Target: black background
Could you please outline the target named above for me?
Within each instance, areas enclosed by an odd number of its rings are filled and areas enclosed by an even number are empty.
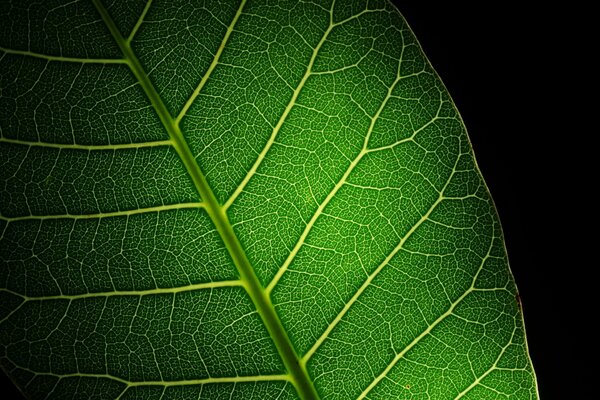
[[[571,7],[528,4],[513,2],[438,2],[434,5],[423,2],[394,1],[413,30],[427,56],[447,87],[465,122],[479,166],[495,202],[502,224],[510,263],[522,300],[530,354],[537,375],[540,399],[598,399],[598,392],[592,392],[593,381],[591,364],[595,362],[594,328],[586,323],[595,316],[591,309],[594,281],[588,271],[594,257],[583,254],[590,240],[579,225],[592,225],[595,205],[588,203],[585,186],[577,179],[588,167],[589,152],[586,101],[583,95],[591,89],[591,79],[589,54],[594,47],[587,42],[586,11]]]
[[[449,2],[438,3],[394,1],[410,25],[435,69],[443,80],[461,113],[473,145],[478,163],[494,199],[502,222],[510,263],[522,300],[530,352],[538,379],[541,399],[591,399],[592,371],[583,361],[587,358],[593,359],[589,328],[581,316],[590,319],[590,296],[584,294],[592,287],[590,278],[586,281],[585,262],[575,255],[585,239],[579,241],[569,222],[573,218],[587,218],[586,204],[572,200],[580,196],[574,179],[578,169],[573,167],[587,152],[577,150],[578,121],[584,117],[582,107],[574,106],[586,81],[586,50],[575,50],[575,25],[572,11],[548,7],[523,6],[516,2],[477,2],[476,6]],[[1,384],[3,398],[16,398],[5,378]]]

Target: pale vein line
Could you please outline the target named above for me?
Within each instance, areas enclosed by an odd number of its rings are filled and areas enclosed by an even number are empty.
[[[55,56],[38,53],[24,50],[19,50],[11,49],[0,47],[0,51],[2,51],[8,54],[27,56],[43,59],[50,61],[70,62],[75,63],[79,63],[110,64],[125,64],[127,63],[125,59],[106,59],[102,58],[94,59],[79,58],[75,57]]]
[[[202,208],[206,205],[202,202],[191,202],[189,203],[182,203],[158,206],[137,209],[121,211],[110,212],[90,214],[72,214],[50,215],[35,215],[12,217],[5,217],[0,214],[0,220],[4,220],[9,222],[13,222],[25,220],[44,220],[67,219],[98,219],[103,218],[127,216],[139,214],[158,212],[172,210]]]
[[[127,59],[131,69],[148,97],[173,141],[174,145],[194,183],[198,192],[206,203],[205,209],[216,227],[240,275],[240,279],[246,283],[246,291],[252,299],[257,311],[270,334],[281,358],[300,397],[305,398],[319,398],[306,370],[301,368],[291,342],[269,298],[265,296],[262,286],[227,218],[192,153],[179,127],[176,123],[149,79],[139,60],[131,48],[124,40],[108,12],[100,0],[92,0],[118,45]]]
[[[313,53],[309,62],[305,73],[295,90],[286,108],[280,118],[278,122],[273,129],[271,135],[255,162],[242,181],[238,186],[234,192],[223,206],[224,212],[229,208],[244,189],[261,164],[270,149],[274,143],[275,139],[288,116],[294,106],[299,95],[309,77],[312,75],[312,68],[319,52],[331,31],[337,26],[344,24],[351,20],[355,19],[368,12],[379,11],[382,10],[367,10],[334,24],[331,19],[328,27],[317,46],[313,49]],[[333,10],[330,10],[330,17],[333,13]]]
[[[205,85],[218,63],[223,51],[225,48],[231,34],[232,33],[245,5],[247,0],[242,0],[236,14],[231,22],[213,59],[211,64],[198,85],[190,97],[187,101],[175,120],[175,124],[179,124],[181,120],[185,115]]]
[[[331,332],[337,325],[352,306],[376,277],[393,258],[403,247],[406,242],[411,236],[424,222],[428,220],[430,215],[435,209],[445,198],[443,194],[446,188],[454,175],[455,171],[454,169],[444,186],[439,193],[438,197],[425,214],[411,228],[377,268],[369,276],[348,302],[344,306],[343,308],[319,338],[302,358],[301,362],[306,363],[327,338]],[[458,155],[457,160],[461,158]]]
[[[450,307],[413,340],[400,352],[395,357],[387,366],[380,375],[377,376],[371,383],[361,394],[357,399],[358,400],[363,399],[389,372],[404,355],[410,350],[434,329],[438,325],[449,316],[453,314],[455,308],[470,294],[475,290],[475,285],[481,271],[482,271],[486,261],[490,258],[495,238],[492,237],[487,253],[483,258],[479,267],[472,280],[469,288],[450,305]]]
[[[141,26],[150,7],[152,2],[152,0],[148,0],[139,18],[127,39],[126,38],[126,43],[130,44],[137,32]]]
[[[367,149],[366,152],[369,153],[383,151],[392,149],[401,144],[406,142],[406,139],[402,139],[387,145]],[[438,107],[438,114],[418,129],[418,131],[422,131],[429,126],[434,123],[441,120],[457,120],[453,117],[440,117],[439,114],[440,109]],[[441,102],[440,108],[443,103]]]
[[[18,293],[8,289],[0,289],[0,292],[8,293],[23,298],[25,302],[30,301],[65,300],[75,300],[88,298],[122,296],[143,296],[161,294],[173,294],[198,290],[218,288],[244,286],[244,283],[240,280],[228,280],[222,281],[207,282],[171,288],[159,288],[143,290],[129,290],[127,291],[117,290],[105,292],[95,292],[72,295],[67,295],[29,296]]]
[[[19,303],[17,307],[16,307],[12,310],[0,320],[0,326],[6,321],[8,320],[15,314],[28,302],[25,301],[21,301],[23,302]],[[5,288],[4,291],[7,291]]]
[[[54,148],[69,150],[67,149],[86,150],[90,151],[97,150],[109,150],[130,149],[134,149],[150,147],[168,146],[172,146],[173,142],[170,140],[155,141],[134,143],[113,144],[99,145],[66,144],[53,143],[37,141],[27,141],[2,137],[0,137],[0,143],[6,143],[22,145],[26,146]]]
[[[127,385],[115,399],[116,400],[121,400],[123,396],[127,393],[128,389]],[[56,384],[54,385],[57,385],[60,380],[57,380]],[[161,393],[161,398],[158,399],[161,400],[162,400],[162,395]],[[48,398],[51,398],[49,394]],[[201,388],[203,387],[202,385]],[[164,393],[164,388],[163,391]],[[202,390],[201,391],[202,393]],[[200,399],[200,396],[199,397]]]
[[[513,339],[517,328],[515,324],[511,337],[507,344],[503,347],[500,353],[491,367],[480,376],[469,386],[455,397],[455,400],[462,398],[466,394],[472,389],[476,386],[488,375],[497,368],[498,363],[502,357],[509,346],[513,344]]]
[[[265,290],[266,294],[269,295],[280,279],[282,275],[286,272],[289,266],[304,243],[315,222],[321,215],[323,211],[330,201],[344,184],[350,174],[365,154],[364,149],[359,154],[352,162],[344,174],[333,189],[315,212],[303,232],[293,249],[289,254],[287,258]]]
[[[36,372],[25,368],[18,368],[30,372],[37,376],[52,376],[60,379],[71,378],[102,378],[120,382],[130,387],[147,386],[172,386],[199,385],[215,383],[238,383],[264,381],[290,381],[290,376],[281,374],[269,375],[244,376],[224,377],[212,377],[200,379],[195,379],[175,381],[131,381],[108,374],[78,373],[65,374],[43,373]]]
[[[307,237],[316,221],[320,216],[328,204],[343,185],[347,183],[347,178],[365,154],[372,151],[367,148],[368,144],[368,140],[374,127],[375,122],[385,106],[390,97],[389,95],[395,86],[401,79],[399,77],[390,87],[388,91],[388,97],[383,101],[382,105],[373,118],[365,142],[361,151],[355,159],[351,163],[346,171],[340,180],[315,212],[309,222],[306,226],[301,236],[283,264],[279,269],[275,276],[266,288],[266,293],[269,294],[276,285],[281,277],[286,271],[300,249],[304,244]],[[438,119],[437,115],[434,119],[415,131],[411,136],[397,142],[396,145],[414,140],[414,137],[431,123]]]

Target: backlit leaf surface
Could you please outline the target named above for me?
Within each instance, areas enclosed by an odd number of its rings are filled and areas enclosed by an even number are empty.
[[[535,379],[528,355],[515,285],[509,271],[499,222],[485,185],[476,166],[465,129],[450,98],[399,12],[388,1],[182,1],[53,0],[44,2],[2,1],[0,12],[0,363],[24,394],[29,398],[212,399],[364,398],[449,399],[536,399]]]

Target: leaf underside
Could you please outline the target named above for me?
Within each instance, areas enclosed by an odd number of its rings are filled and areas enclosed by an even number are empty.
[[[361,398],[452,399],[537,399],[535,378],[527,351],[523,323],[495,209],[474,160],[467,134],[453,103],[399,12],[386,1],[197,2],[157,0],[55,0],[36,3],[0,2],[0,365],[28,398],[213,399]]]

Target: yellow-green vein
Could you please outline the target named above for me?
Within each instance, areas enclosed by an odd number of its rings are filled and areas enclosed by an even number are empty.
[[[25,50],[7,49],[9,48],[0,47],[0,51],[9,54],[26,56],[44,59],[50,61],[78,63],[108,64],[122,64],[126,63],[126,59],[116,59],[96,58],[92,59],[84,58],[62,56],[58,56],[43,54]]]
[[[106,9],[100,0],[92,0],[105,23],[124,55],[127,62],[149,99],[173,142],[176,149],[206,206],[206,210],[217,229],[231,256],[250,297],[273,340],[293,383],[302,399],[317,399],[318,395],[307,372],[300,364],[299,359],[285,331],[269,297],[265,293],[230,223],[226,214],[219,204],[213,192],[195,159],[176,121],[171,115],[154,87],[136,55],[123,37]]]

